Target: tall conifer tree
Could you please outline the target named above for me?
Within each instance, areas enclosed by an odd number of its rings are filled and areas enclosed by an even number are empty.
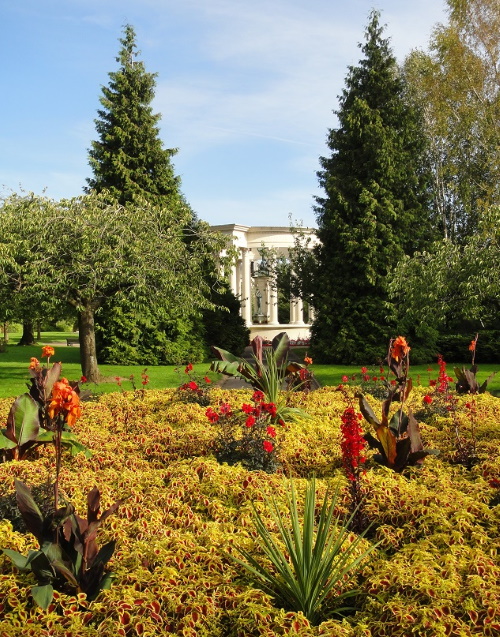
[[[138,55],[135,39],[135,31],[131,25],[126,25],[120,42],[122,46],[116,59],[120,66],[117,71],[109,73],[110,80],[109,85],[102,88],[101,104],[103,108],[98,111],[99,118],[95,120],[99,140],[92,141],[89,153],[89,162],[95,177],[87,179],[88,186],[86,190],[100,192],[108,189],[114,200],[125,205],[139,195],[156,204],[171,205],[180,201],[180,180],[175,175],[171,159],[177,149],[164,149],[160,140],[158,124],[161,115],[153,113],[151,105],[154,95],[156,74],[147,72],[143,62],[137,59]]]
[[[337,112],[339,127],[329,131],[328,145],[332,155],[320,158],[322,170],[318,172],[319,182],[325,193],[324,197],[317,197],[316,211],[320,244],[317,249],[317,271],[314,278],[313,303],[316,310],[316,318],[313,328],[313,344],[318,358],[334,362],[367,363],[383,358],[387,339],[392,334],[391,311],[387,301],[386,286],[388,275],[401,257],[422,248],[431,235],[429,207],[428,174],[425,168],[425,151],[419,116],[405,98],[405,86],[387,39],[383,39],[378,12],[372,11],[366,31],[365,43],[361,46],[364,56],[358,66],[350,67]]]

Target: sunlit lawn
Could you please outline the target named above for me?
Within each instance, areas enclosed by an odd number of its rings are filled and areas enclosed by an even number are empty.
[[[56,354],[53,360],[63,362],[63,375],[72,380],[80,379],[81,373],[79,357],[80,352],[78,347],[66,347],[66,338],[76,336],[72,333],[48,332],[42,334],[40,345],[21,347],[14,345],[19,339],[20,335],[12,335],[6,352],[0,354],[0,398],[20,395],[25,391],[28,378],[28,365],[31,357],[40,358],[42,344],[55,343]],[[119,390],[116,378],[120,378],[124,390],[132,390],[132,384],[129,379],[133,374],[136,386],[141,387],[141,376],[144,366],[136,365],[100,365],[99,367],[103,382],[91,387],[94,393],[107,393]],[[148,389],[160,389],[178,386],[187,380],[182,367],[168,366],[148,366],[147,371],[149,378]],[[313,364],[312,369],[318,382],[323,386],[337,386],[345,375],[350,377],[354,374],[360,375],[360,366],[329,365]],[[429,365],[412,366],[411,373],[415,383],[427,386],[430,378],[438,378],[438,364],[431,364],[432,372],[427,371]],[[492,373],[500,369],[500,365],[488,364],[481,365],[479,361],[478,379],[481,383]],[[221,377],[208,372],[209,361],[194,365],[194,371],[200,378],[207,374],[213,381]],[[500,374],[497,375],[487,388],[496,395],[500,395]],[[452,377],[454,363],[449,363],[448,372]],[[371,369],[372,374],[379,374],[378,367]]]

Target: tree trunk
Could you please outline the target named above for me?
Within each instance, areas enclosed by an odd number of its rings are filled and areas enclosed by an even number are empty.
[[[32,321],[24,321],[23,324],[23,331],[22,336],[18,344],[18,345],[22,346],[27,345],[35,345],[36,343],[34,336],[34,329]]]
[[[80,356],[82,375],[85,376],[88,382],[99,382],[99,372],[97,364],[96,349],[95,333],[94,312],[94,308],[86,308],[79,313],[79,328]]]
[[[41,321],[37,321],[37,327],[36,325],[37,333],[37,340],[40,341],[41,339]]]
[[[5,344],[7,344],[9,340],[8,325],[7,321],[6,323],[5,321],[3,324],[3,336]]]

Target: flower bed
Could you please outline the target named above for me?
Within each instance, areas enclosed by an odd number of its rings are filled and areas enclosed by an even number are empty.
[[[100,544],[116,539],[116,549],[109,565],[115,574],[114,584],[89,603],[84,594],[72,596],[56,592],[47,612],[34,605],[30,592],[34,577],[16,570],[6,556],[0,554],[0,636],[104,637],[170,634],[201,637],[268,635],[406,637],[410,635],[498,635],[500,630],[500,413],[498,400],[486,393],[475,397],[476,461],[470,469],[456,463],[454,430],[458,416],[465,429],[470,423],[466,406],[471,397],[457,396],[456,416],[431,412],[423,400],[427,390],[416,387],[407,403],[415,412],[424,408],[429,411],[420,428],[425,447],[439,449],[441,455],[427,457],[421,466],[408,468],[402,475],[372,462],[370,450],[362,479],[366,497],[364,513],[373,525],[364,543],[381,542],[356,575],[357,584],[365,594],[356,599],[357,612],[343,619],[332,618],[312,627],[303,615],[275,606],[271,597],[257,588],[242,568],[230,557],[236,545],[260,557],[253,519],[253,504],[274,533],[266,498],[273,496],[283,503],[289,485],[283,474],[294,477],[300,503],[303,499],[305,479],[315,473],[319,500],[330,482],[342,486],[341,511],[349,511],[349,486],[343,469],[341,421],[346,405],[341,393],[332,388],[291,396],[292,404],[305,410],[312,417],[291,422],[275,430],[281,468],[275,475],[217,463],[212,451],[219,425],[206,419],[206,405],[179,402],[174,390],[115,393],[82,405],[83,415],[73,428],[81,443],[93,451],[92,457],[64,455],[60,477],[60,497],[68,497],[78,511],[85,508],[85,495],[96,485],[100,490],[103,510],[119,499],[126,499],[99,531]],[[35,459],[0,463],[0,546],[24,553],[37,546],[34,537],[25,533],[13,497],[14,477],[42,492],[49,473],[54,477],[52,451],[41,447]],[[211,390],[212,408],[228,402],[235,409],[250,401],[252,392]],[[1,400],[0,417],[5,421],[12,401]],[[380,400],[367,397],[375,412],[380,412]]]

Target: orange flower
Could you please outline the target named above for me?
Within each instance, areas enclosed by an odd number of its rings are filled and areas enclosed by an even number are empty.
[[[40,364],[38,359],[34,357],[31,357],[30,360],[29,369],[36,369],[38,368]]]
[[[304,363],[307,365],[311,365],[313,362],[312,358],[311,358],[307,356],[304,359]]]
[[[469,351],[474,352],[476,349],[476,340],[472,340],[470,343],[469,348],[468,346]]]
[[[63,413],[67,423],[71,427],[81,415],[81,408],[78,394],[73,389],[64,377],[59,381],[54,383],[52,392],[51,401],[48,407],[48,414],[50,418],[55,418],[58,414]]]
[[[55,351],[53,347],[51,346],[44,346],[42,349],[42,358],[49,358],[55,354]]]
[[[408,354],[411,349],[407,343],[405,338],[399,335],[394,341],[390,352],[390,356],[398,362],[404,358]]]

